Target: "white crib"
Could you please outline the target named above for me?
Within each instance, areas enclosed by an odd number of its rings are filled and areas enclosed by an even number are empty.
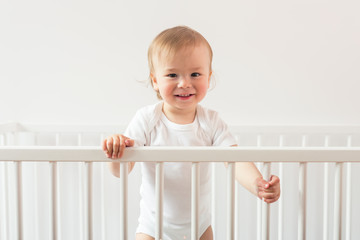
[[[154,148],[150,147],[127,149],[123,161],[157,161],[157,220],[157,239],[161,239],[162,225],[161,220],[162,198],[162,165],[164,161],[185,161],[193,162],[192,175],[192,239],[198,239],[197,222],[198,163],[204,161],[213,162],[213,174],[212,223],[215,239],[348,239],[360,239],[360,229],[357,224],[360,220],[360,189],[356,183],[360,182],[360,136],[360,126],[232,126],[232,131],[237,137],[239,148]],[[100,148],[101,139],[110,134],[121,132],[123,128],[119,126],[69,125],[42,125],[10,123],[0,125],[0,240],[31,239],[133,239],[137,223],[139,196],[140,175],[138,167],[128,176],[117,179],[110,174],[106,166],[107,159]],[[282,188],[282,195],[278,202],[270,206],[261,202],[245,190],[235,184],[233,166],[236,161],[255,161],[265,177],[269,177],[270,173],[280,176]],[[232,162],[226,170],[222,162]],[[126,164],[122,164],[121,172],[126,172]]]

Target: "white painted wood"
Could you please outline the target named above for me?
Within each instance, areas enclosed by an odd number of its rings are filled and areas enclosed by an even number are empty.
[[[341,240],[342,233],[341,228],[342,230],[342,178],[343,176],[342,171],[343,167],[343,163],[336,163],[335,170],[335,176],[334,197],[334,216],[333,235],[333,239],[336,240]]]
[[[262,220],[261,227],[262,225],[261,232],[261,239],[264,240],[269,240],[270,238],[270,205],[267,203],[263,201],[262,204]],[[270,179],[271,173],[271,163],[267,162],[265,163],[264,163],[262,172],[263,178],[267,181],[271,180]]]
[[[159,240],[163,238],[163,206],[164,186],[164,163],[160,162],[162,163],[156,163],[156,171],[155,190],[156,214],[155,239]]]
[[[23,239],[23,203],[22,184],[22,162],[15,162],[15,183],[16,189],[15,193],[16,197],[15,196],[16,201],[16,205],[17,219],[16,217],[17,233],[18,239]]]
[[[309,147],[305,148],[299,147],[288,147],[281,149],[278,147],[263,147],[259,148],[249,147],[154,147],[136,147],[127,149],[124,153],[122,160],[134,162],[192,162],[196,161],[201,162],[224,162],[224,154],[227,161],[232,162],[328,162],[359,162],[360,156],[360,147],[353,147],[350,149],[346,147]],[[41,146],[30,147],[24,146],[10,146],[6,147],[0,146],[0,161],[24,161],[37,162],[45,161],[68,162],[81,162],[85,161],[94,162],[111,162],[112,160],[107,158],[100,147],[79,147],[63,146],[55,147],[51,146],[47,147]],[[17,154],[21,151],[22,154]]]
[[[50,192],[49,190],[50,196],[50,212],[49,210],[50,216],[50,223],[49,238],[54,240],[59,239],[58,236],[58,211],[57,207],[58,203],[58,193],[57,188],[58,190],[57,175],[58,175],[57,170],[57,162],[50,162],[49,166],[50,168]]]
[[[120,239],[123,240],[127,240],[128,238],[128,201],[127,197],[128,193],[128,162],[122,161],[120,163]]]
[[[191,186],[191,239],[197,240],[200,238],[199,233],[199,208],[200,188],[200,170],[199,163],[195,161],[192,165]],[[183,237],[186,238],[186,236]]]
[[[227,238],[228,240],[232,240],[234,239],[235,227],[235,178],[235,163],[233,162],[229,162],[227,168]]]
[[[352,200],[351,202],[352,194],[352,163],[346,163],[346,200],[345,221],[345,240],[350,240],[351,238],[351,218],[352,206],[351,208]],[[347,147],[349,147],[349,149],[352,145],[352,137],[353,136],[349,135],[347,141]]]
[[[298,240],[305,240],[306,238],[306,204],[307,194],[306,196],[307,188],[307,163],[302,161],[299,165],[299,199],[298,220]],[[306,147],[307,143],[307,139],[305,135],[303,135],[302,138],[302,147]]]
[[[307,195],[306,197],[307,171],[307,163],[301,162],[299,168],[299,199],[298,220],[298,240],[305,240],[306,238],[306,203]]]
[[[324,167],[324,188],[323,207],[323,240],[328,240],[328,235],[329,231],[328,226],[328,219],[329,191],[329,163],[327,162],[325,162]],[[325,138],[325,139],[324,145],[326,149],[329,145],[329,138],[328,134]]]

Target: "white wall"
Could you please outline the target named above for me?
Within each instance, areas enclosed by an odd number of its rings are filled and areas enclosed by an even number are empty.
[[[177,25],[187,25],[200,31],[210,42],[214,51],[214,67],[217,85],[208,95],[203,104],[219,111],[228,124],[360,124],[359,102],[360,74],[358,67],[360,63],[360,28],[359,1],[322,0],[284,1],[164,1],[43,1],[39,0],[29,1],[1,1],[0,11],[0,121],[79,123],[127,123],[138,107],[157,101],[152,90],[137,81],[147,79],[148,71],[146,57],[147,48],[152,39],[163,29]]]

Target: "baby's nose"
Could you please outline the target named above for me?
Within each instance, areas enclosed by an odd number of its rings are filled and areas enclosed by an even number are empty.
[[[181,88],[186,88],[191,87],[191,79],[187,77],[182,77],[179,82],[178,87]]]

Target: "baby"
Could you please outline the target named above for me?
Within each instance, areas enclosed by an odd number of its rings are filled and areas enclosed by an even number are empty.
[[[206,95],[209,87],[212,73],[212,62],[213,52],[208,42],[200,33],[186,26],[179,26],[162,31],[152,42],[148,51],[148,59],[150,71],[150,81],[160,100],[157,104],[144,107],[139,110],[131,121],[123,135],[119,134],[108,137],[103,142],[102,147],[107,157],[114,159],[121,158],[126,147],[141,146],[237,146],[234,136],[230,133],[226,124],[215,111],[203,107],[199,104]],[[164,194],[163,217],[163,239],[190,239],[191,217],[191,163],[171,162],[164,164]],[[142,180],[140,191],[141,198],[139,222],[136,232],[136,240],[153,240],[155,233],[155,163],[141,162]],[[236,180],[252,193],[268,203],[276,202],[280,195],[280,185],[278,176],[272,176],[270,181],[265,181],[261,174],[253,163],[239,162],[235,166]],[[200,163],[200,172],[199,231],[202,240],[209,240],[213,239],[211,224],[211,211],[210,200],[211,196],[210,163]],[[110,162],[110,171],[119,178],[119,162]],[[135,162],[129,162],[129,173],[133,169]]]

